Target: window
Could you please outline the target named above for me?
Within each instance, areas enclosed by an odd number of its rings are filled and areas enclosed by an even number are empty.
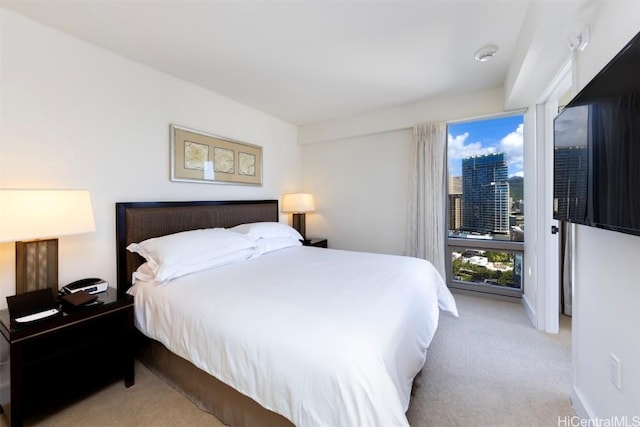
[[[502,117],[448,125],[448,236],[447,240],[448,256],[448,282],[451,287],[516,297],[520,297],[522,293],[522,271],[524,248],[524,184],[523,115]]]

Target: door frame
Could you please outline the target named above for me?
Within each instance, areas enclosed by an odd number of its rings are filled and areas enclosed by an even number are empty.
[[[538,220],[538,226],[536,232],[538,245],[536,245],[537,273],[538,284],[537,288],[536,301],[537,310],[533,314],[532,322],[537,329],[550,333],[559,333],[560,295],[560,255],[559,251],[560,243],[559,234],[550,232],[553,226],[558,227],[558,221],[553,219],[553,182],[554,170],[553,149],[554,145],[553,122],[558,112],[558,101],[566,92],[574,87],[573,80],[573,60],[571,56],[561,68],[541,96],[536,106],[537,145],[535,150],[537,159],[538,170],[544,174],[541,178],[538,174],[536,193],[540,202],[536,207],[536,213]]]

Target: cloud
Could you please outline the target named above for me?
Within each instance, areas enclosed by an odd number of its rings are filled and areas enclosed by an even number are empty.
[[[519,124],[517,129],[503,138],[498,145],[498,152],[505,152],[510,175],[514,175],[523,176],[524,161],[523,140],[523,124]]]
[[[473,142],[465,144],[469,136],[468,132],[455,136],[455,137],[448,133],[448,155],[449,161],[457,161],[469,157],[490,154],[496,152],[496,147],[482,147],[481,142]]]
[[[448,133],[448,157],[453,174],[457,174],[461,173],[459,165],[461,160],[468,157],[498,153],[505,153],[510,176],[523,176],[523,166],[524,162],[523,149],[523,124],[519,124],[515,130],[501,139],[499,143],[493,146],[483,147],[481,142],[471,142],[467,143],[469,136],[468,132],[454,136]]]

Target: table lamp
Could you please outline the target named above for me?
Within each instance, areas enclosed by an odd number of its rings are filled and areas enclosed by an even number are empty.
[[[286,213],[293,213],[292,226],[302,235],[303,239],[306,239],[305,221],[305,213],[314,211],[315,209],[312,195],[305,193],[290,193],[283,195],[282,207],[282,211]]]
[[[57,292],[58,288],[58,236],[86,233],[96,231],[89,191],[85,190],[38,190],[0,189],[0,242],[16,241],[16,294],[40,289],[51,288]]]

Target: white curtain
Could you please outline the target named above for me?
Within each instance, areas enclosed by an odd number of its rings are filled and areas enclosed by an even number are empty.
[[[425,259],[431,262],[444,278],[446,277],[445,267],[446,191],[445,187],[446,177],[446,123],[432,123],[415,125],[412,144],[411,173],[411,180],[409,186],[409,212],[407,246],[407,255]]]

